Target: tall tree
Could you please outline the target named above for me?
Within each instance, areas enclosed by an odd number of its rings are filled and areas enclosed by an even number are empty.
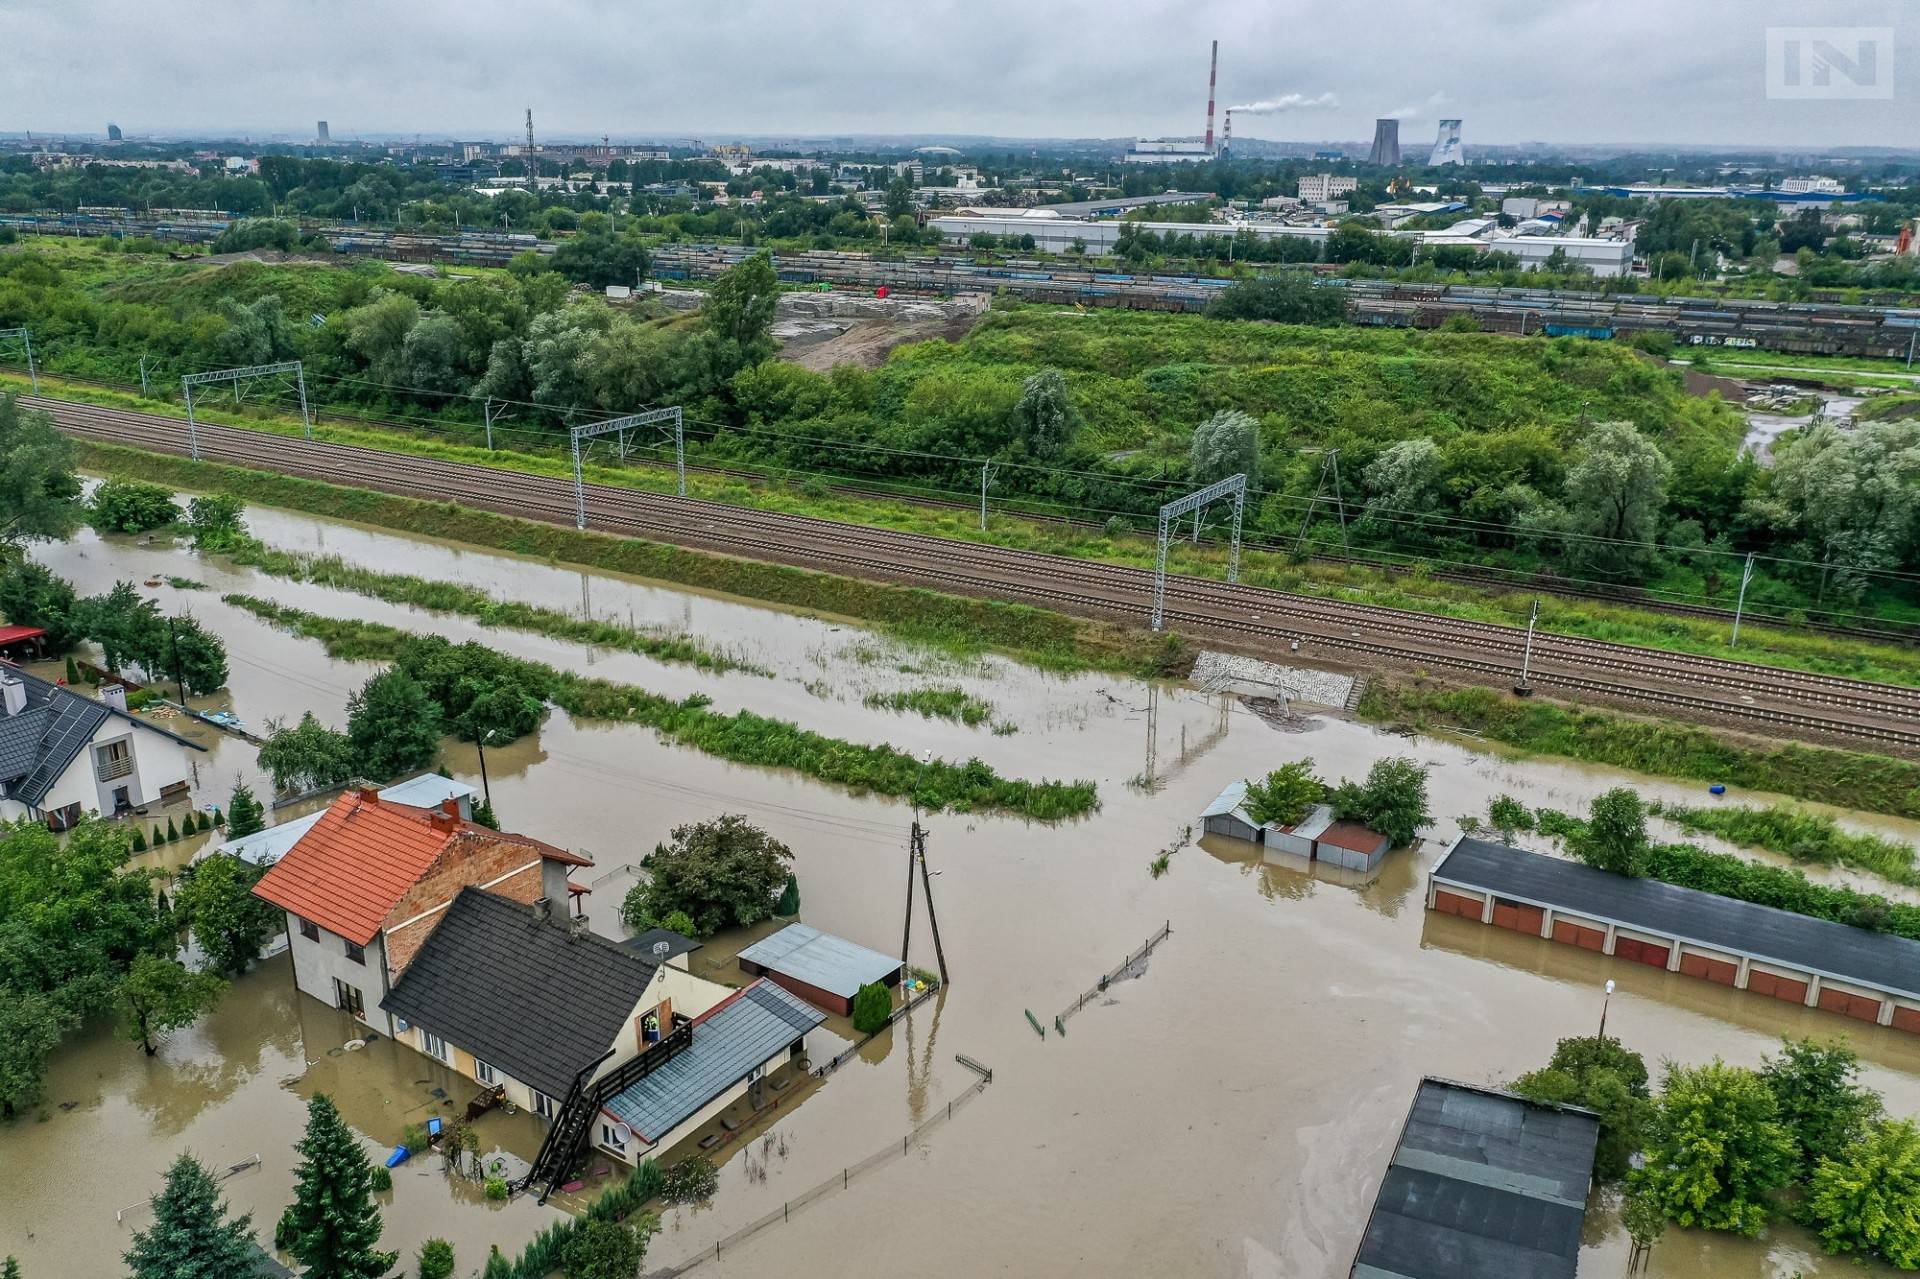
[[[1625,571],[1645,563],[1652,557],[1652,545],[1672,468],[1657,446],[1629,422],[1609,422],[1596,425],[1581,442],[1564,482],[1564,496],[1572,531],[1585,537],[1569,546],[1573,557],[1613,571]]]
[[[371,1200],[371,1163],[327,1094],[316,1094],[309,1103],[307,1129],[297,1147],[303,1159],[296,1172],[295,1202],[286,1209],[278,1236],[287,1239],[286,1250],[305,1266],[307,1279],[383,1279],[399,1255],[375,1249],[383,1229],[380,1213]]]
[[[26,541],[63,538],[79,524],[82,514],[79,483],[74,471],[74,445],[57,431],[49,414],[20,407],[18,394],[0,394],[0,549],[15,548]]]
[[[1844,431],[1825,425],[1812,428],[1784,449],[1771,476],[1768,494],[1749,503],[1748,516],[1801,535],[1801,554],[1835,570],[1834,587],[1848,599],[1862,594],[1872,572],[1907,566],[1920,544],[1920,422],[1870,422]]]
[[[265,830],[264,812],[261,804],[245,780],[235,784],[226,813],[226,835],[229,840],[238,839]]]
[[[52,1000],[40,993],[0,986],[0,1118],[12,1119],[21,1108],[36,1103],[40,1097],[47,1062],[70,1022]]]
[[[1055,460],[1067,451],[1080,427],[1082,419],[1072,400],[1063,376],[1058,369],[1045,369],[1030,376],[1024,381],[1021,396],[1013,409],[1017,437],[1025,441],[1030,454],[1044,460]]]
[[[1648,1125],[1645,1166],[1631,1174],[1633,1188],[1656,1199],[1668,1216],[1680,1225],[1755,1235],[1770,1217],[1765,1196],[1793,1180],[1796,1151],[1793,1138],[1779,1122],[1777,1105],[1764,1080],[1754,1071],[1727,1065],[1717,1058],[1709,1064],[1692,1067],[1669,1065],[1660,1098]]]
[[[348,701],[348,735],[365,776],[383,780],[431,765],[438,755],[442,729],[441,710],[419,681],[397,666],[372,677]]]
[[[259,765],[268,771],[277,789],[305,791],[340,785],[351,779],[358,769],[358,757],[347,735],[328,729],[308,710],[296,726],[289,728],[276,720],[267,721],[268,736],[257,756]]]
[[[167,1172],[165,1187],[151,1199],[153,1218],[147,1230],[136,1232],[124,1259],[134,1279],[257,1279],[260,1259],[252,1239],[250,1214],[227,1220],[227,1208],[209,1171],[189,1154],[181,1154]]]
[[[200,859],[185,871],[175,897],[175,915],[186,922],[214,970],[235,975],[243,971],[258,956],[265,941],[281,926],[281,911],[253,895],[252,888],[262,872],[233,855],[217,854]]]
[[[1808,1185],[1807,1210],[1829,1252],[1874,1252],[1901,1270],[1920,1270],[1920,1131],[1912,1120],[1875,1122],[1836,1156],[1821,1159]]]
[[[1643,1131],[1650,1109],[1647,1068],[1642,1057],[1611,1037],[1575,1037],[1560,1040],[1546,1068],[1520,1076],[1512,1085],[1514,1092],[1538,1101],[1579,1105],[1593,1110],[1601,1116],[1601,1128],[1593,1172],[1603,1182],[1617,1181],[1629,1172],[1631,1156],[1640,1149]]]
[[[1343,781],[1331,794],[1331,803],[1341,818],[1359,821],[1387,838],[1395,847],[1410,844],[1431,818],[1427,789],[1427,768],[1409,757],[1390,757],[1376,760],[1362,783]]]
[[[1592,802],[1587,820],[1583,827],[1568,838],[1568,850],[1589,866],[1628,876],[1640,875],[1649,849],[1644,806],[1637,793],[1628,788],[1618,787],[1606,792]]]
[[[77,615],[78,601],[73,586],[40,563],[24,558],[8,563],[0,555],[0,617],[13,624],[41,627],[47,631],[47,642],[54,651],[61,652],[71,648],[83,635],[81,620]]]
[[[642,1214],[640,1227],[627,1223],[590,1219],[571,1238],[564,1248],[564,1270],[569,1279],[635,1279],[645,1258],[648,1228],[654,1219]]]
[[[221,638],[190,615],[183,615],[167,620],[160,632],[161,647],[158,657],[159,669],[148,672],[153,675],[178,680],[192,694],[211,693],[224,686],[228,677],[228,665],[225,647]]]
[[[746,364],[756,363],[772,350],[770,334],[778,299],[778,277],[768,253],[758,253],[727,270],[710,287],[701,311],[709,328],[720,337],[737,345]]]
[[[77,605],[76,617],[87,635],[101,645],[105,664],[109,670],[118,671],[131,664],[150,674],[160,672],[165,648],[165,625],[155,601],[143,597],[130,581],[118,581],[106,595],[86,598]]]
[[[683,911],[692,919],[695,936],[708,936],[724,927],[746,926],[769,917],[785,884],[792,850],[739,815],[728,814],[712,820],[674,828],[670,843],[658,845],[645,862],[650,877],[634,891],[647,916],[660,921],[675,911]]]
[[[139,1044],[148,1057],[157,1054],[157,1041],[171,1031],[191,1025],[214,1006],[227,984],[216,973],[191,971],[177,961],[154,954],[137,955],[116,994],[123,1013],[123,1029],[127,1038]]]
[[[1764,1059],[1760,1073],[1776,1100],[1781,1122],[1796,1140],[1803,1175],[1812,1173],[1824,1159],[1842,1159],[1872,1123],[1881,1117],[1882,1105],[1879,1095],[1858,1083],[1858,1057],[1843,1039],[1786,1039],[1779,1054]]]
[[[1258,425],[1252,417],[1238,410],[1221,410],[1195,429],[1190,446],[1191,479],[1197,485],[1206,485],[1242,472],[1247,475],[1250,484],[1258,481],[1259,435]]]
[[[1248,782],[1244,801],[1248,812],[1257,822],[1291,825],[1299,821],[1309,807],[1326,799],[1327,787],[1314,773],[1313,758],[1305,758],[1285,765],[1259,780]]]

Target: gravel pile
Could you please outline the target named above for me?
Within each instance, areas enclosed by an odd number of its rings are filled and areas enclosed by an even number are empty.
[[[1354,677],[1303,667],[1291,667],[1245,656],[1203,650],[1196,661],[1191,678],[1197,684],[1251,694],[1270,694],[1282,690],[1294,701],[1343,708],[1353,689]]]

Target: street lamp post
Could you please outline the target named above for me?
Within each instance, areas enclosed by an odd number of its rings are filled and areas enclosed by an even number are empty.
[[[1609,978],[1605,983],[1603,1001],[1603,1007],[1600,1019],[1598,1037],[1604,1039],[1606,1018],[1611,995],[1615,989],[1615,981]]]
[[[476,735],[475,741],[478,753],[479,765],[483,783],[483,803],[491,812],[490,787],[485,759],[485,739],[492,735],[490,730]]]

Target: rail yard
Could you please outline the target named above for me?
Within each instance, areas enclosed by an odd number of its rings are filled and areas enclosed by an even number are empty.
[[[698,549],[1019,602],[1139,625],[1151,615],[1152,574],[1146,570],[590,484],[585,491],[589,528]],[[1920,690],[1557,635],[1542,635],[1534,642],[1527,682],[1543,692],[1740,725],[1773,735],[1844,741],[1907,754],[1920,750]],[[1183,634],[1254,651],[1349,667],[1446,670],[1472,682],[1509,686],[1521,680],[1526,644],[1525,631],[1178,576],[1168,581],[1168,626]],[[232,428],[201,425],[198,446],[203,459],[334,482],[345,479],[386,492],[463,504],[563,526],[574,522],[574,492],[566,480]],[[177,419],[37,397],[23,402],[50,412],[63,430],[80,437],[175,454],[189,452],[186,424]]]

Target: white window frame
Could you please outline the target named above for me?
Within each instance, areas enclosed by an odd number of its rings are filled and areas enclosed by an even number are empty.
[[[624,1154],[626,1149],[625,1143],[620,1142],[615,1134],[615,1124],[603,1119],[601,1125],[602,1130],[600,1144],[606,1149]]]
[[[482,1083],[492,1086],[498,1084],[497,1071],[492,1064],[475,1057],[475,1076]]]
[[[532,1108],[537,1115],[549,1122],[553,1122],[557,1117],[560,1107],[558,1101],[537,1089],[530,1089],[533,1104]]]
[[[423,1051],[428,1055],[444,1063],[450,1060],[448,1045],[444,1038],[422,1027],[420,1031]]]

